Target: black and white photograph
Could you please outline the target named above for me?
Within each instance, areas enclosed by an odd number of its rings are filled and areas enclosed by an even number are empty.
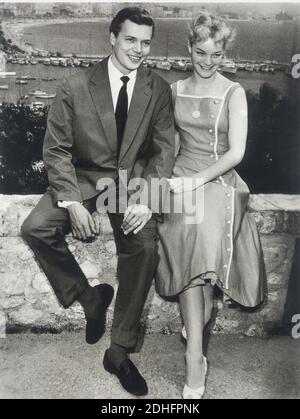
[[[128,1],[0,1],[0,399],[98,399],[98,414],[199,414],[204,399],[300,399],[300,1],[217,0],[213,1]]]

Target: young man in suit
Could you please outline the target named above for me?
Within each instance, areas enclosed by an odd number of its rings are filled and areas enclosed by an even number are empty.
[[[168,84],[156,74],[140,66],[149,53],[154,30],[154,22],[146,10],[131,7],[123,9],[112,20],[110,28],[111,55],[87,71],[80,72],[64,81],[50,109],[44,143],[44,161],[49,180],[49,188],[22,226],[22,235],[32,249],[62,305],[67,308],[77,301],[83,306],[86,319],[86,339],[88,343],[96,343],[104,333],[106,312],[113,296],[113,288],[105,283],[92,288],[65,243],[65,234],[72,231],[74,237],[87,241],[100,233],[98,224],[92,215],[101,192],[97,188],[98,181],[104,178],[112,179],[118,191],[120,180],[118,174],[125,171],[128,181],[139,176],[150,186],[152,178],[170,178],[174,162],[174,125],[171,92]],[[140,319],[158,261],[156,245],[157,239],[157,218],[149,204],[141,203],[129,204],[125,211],[107,211],[113,229],[118,253],[118,276],[119,286],[116,298],[110,348],[106,351],[103,362],[105,369],[118,377],[124,388],[132,394],[143,395],[148,391],[146,382],[127,354],[136,348]]]

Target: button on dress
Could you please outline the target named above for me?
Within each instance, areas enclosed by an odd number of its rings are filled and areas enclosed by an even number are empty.
[[[177,295],[187,288],[205,284],[209,280],[212,285],[217,285],[230,298],[243,306],[254,307],[263,301],[266,290],[266,276],[260,240],[255,220],[247,210],[249,195],[248,187],[235,170],[231,170],[191,192],[180,194],[170,194],[170,211],[164,215],[164,222],[158,225],[159,240],[158,244],[159,262],[156,277],[156,291],[163,296]],[[229,148],[228,136],[229,124],[228,104],[232,94],[239,84],[234,82],[229,86],[222,97],[197,96],[180,93],[180,81],[172,86],[174,102],[175,119],[180,140],[180,148],[173,171],[173,177],[183,177],[190,178],[196,173],[215,163]],[[181,202],[191,198],[198,210],[196,216],[190,213],[191,208]],[[180,200],[182,211],[174,211],[175,203]]]

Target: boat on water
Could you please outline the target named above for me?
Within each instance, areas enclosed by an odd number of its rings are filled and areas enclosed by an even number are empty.
[[[237,63],[236,66],[237,64],[237,69],[240,70],[244,70],[246,65],[245,63]]]
[[[7,85],[0,85],[0,90],[8,90],[9,86]]]
[[[14,77],[16,76],[16,72],[7,72],[3,71],[5,72],[0,72],[0,76],[1,78],[10,77]]]
[[[27,65],[28,63],[29,62],[25,59],[18,59],[17,62],[19,65]]]
[[[56,95],[57,94],[50,94],[47,93],[43,94],[37,94],[33,95],[36,97],[34,98],[41,99],[54,99]]]
[[[34,109],[41,108],[42,108],[46,105],[42,102],[41,102],[35,101],[37,102],[32,102],[30,106],[30,107]]]
[[[86,68],[88,68],[90,64],[88,60],[82,60],[80,66]]]
[[[172,69],[178,70],[181,71],[186,71],[187,69],[187,62],[183,60],[176,60],[172,62]]]
[[[67,67],[68,64],[66,59],[60,59],[59,61],[59,65],[63,67]]]
[[[267,73],[271,73],[274,74],[275,72],[275,68],[272,66],[268,64],[265,64],[260,67],[260,71]]]
[[[29,80],[27,81],[32,80],[36,80],[36,77],[31,76],[27,75],[23,75],[15,78],[17,79],[15,80]]]
[[[222,63],[220,69],[222,72],[232,74],[236,74],[237,70],[237,67],[234,61],[229,59],[225,59]]]
[[[49,77],[45,77],[40,80],[48,82],[52,81],[55,81],[56,79],[57,78]]]
[[[172,64],[167,60],[160,60],[162,61],[157,60],[156,63],[156,68],[162,70],[167,71],[171,70],[172,66]]]
[[[247,63],[245,67],[246,72],[247,71],[249,71],[253,72],[254,70],[254,65],[249,63]]]
[[[191,62],[187,62],[187,69],[185,70],[189,71],[193,71],[193,64]]]
[[[23,85],[28,84],[28,80],[17,80],[16,79],[15,84]]]
[[[60,63],[58,59],[52,59],[51,61],[51,65],[58,66],[60,65]]]
[[[75,67],[79,67],[81,63],[79,59],[75,58],[73,58],[73,64]]]
[[[148,59],[147,58],[146,63],[149,68],[155,68],[156,66],[156,64],[154,60]]]
[[[46,95],[47,93],[46,91],[42,90],[36,90],[29,92],[29,95],[34,95],[32,96],[41,95]]]

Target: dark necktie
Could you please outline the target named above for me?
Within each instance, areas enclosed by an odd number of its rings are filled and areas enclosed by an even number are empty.
[[[118,156],[119,154],[123,138],[124,131],[127,119],[128,105],[127,84],[129,80],[129,77],[125,76],[121,76],[121,81],[123,82],[123,86],[121,88],[119,92],[116,108],[115,113],[116,124],[117,128],[118,150]]]

